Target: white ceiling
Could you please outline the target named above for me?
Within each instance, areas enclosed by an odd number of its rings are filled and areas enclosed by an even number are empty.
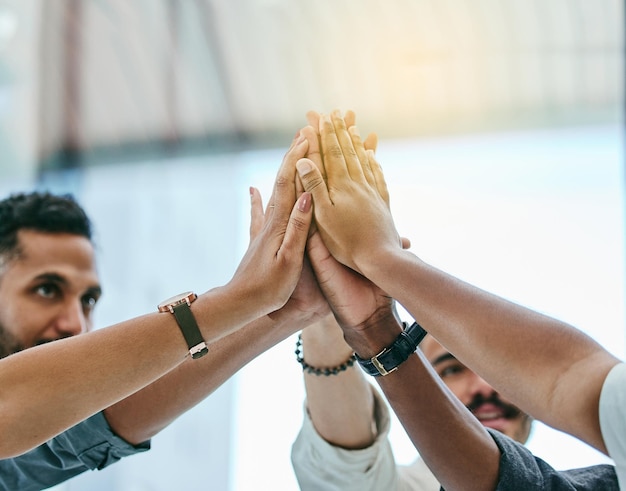
[[[36,159],[42,160],[57,152],[181,141],[283,143],[303,124],[306,110],[355,109],[364,131],[375,131],[384,137],[451,133],[536,125],[579,124],[619,118],[623,99],[624,12],[621,0],[282,0],[23,0],[0,2],[0,59],[15,103],[3,117],[21,120],[11,139],[29,144]],[[3,25],[16,27],[3,38]]]

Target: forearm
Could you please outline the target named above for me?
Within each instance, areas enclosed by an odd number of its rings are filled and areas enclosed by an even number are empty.
[[[84,335],[61,340],[14,354],[0,361],[0,385],[3,389],[0,404],[2,426],[0,430],[3,436],[0,446],[0,458],[12,457],[31,449],[104,408],[121,400],[159,378],[183,362],[188,354],[186,344],[173,316],[169,314],[153,313]],[[215,341],[242,324],[257,306],[243,307],[235,295],[225,295],[223,291],[214,291],[201,296],[192,306],[206,342]],[[226,314],[228,307],[237,309],[237,314]]]
[[[372,444],[376,436],[374,426],[374,404],[372,388],[357,365],[353,365],[335,375],[326,376],[318,375],[304,371],[304,379],[307,397],[307,408],[314,426],[319,435],[333,445],[349,449],[364,448]],[[324,321],[331,326],[316,325],[309,327],[302,332],[304,359],[307,364],[320,368],[330,368],[339,366],[347,361],[352,354],[352,349],[344,342],[342,332],[331,316]]]
[[[498,476],[500,453],[496,444],[480,423],[446,387],[418,349],[394,371],[385,376],[375,377],[377,381],[420,455],[446,490],[495,490]],[[356,352],[363,358],[371,358],[393,343],[402,330],[400,323],[384,321],[363,330],[349,332],[349,339]]]
[[[422,458],[446,490],[463,490],[474,491],[495,489],[498,479],[500,452],[492,438],[480,423],[441,382],[418,350],[392,374],[376,378],[390,404]]]
[[[253,322],[209,345],[209,354],[197,360],[188,359],[176,368],[148,386],[105,410],[105,415],[115,433],[131,443],[137,444],[152,437],[168,425],[184,412],[201,402],[240,369],[260,354],[277,344],[295,332],[303,323],[285,316],[275,319],[265,316]]]
[[[422,262],[408,251],[385,255],[380,261],[367,263],[365,274],[404,306],[419,323],[462,361],[527,412],[551,425],[573,434],[604,451],[598,423],[598,399],[603,380],[611,367],[618,362],[589,337],[561,322],[512,303],[467,284]]]

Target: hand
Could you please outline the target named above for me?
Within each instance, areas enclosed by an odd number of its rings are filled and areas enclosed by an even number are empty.
[[[296,203],[295,174],[295,162],[304,156],[308,146],[306,137],[298,135],[287,152],[277,175],[272,195],[265,213],[263,211],[261,196],[256,188],[251,188],[251,240],[248,248],[229,285],[240,298],[250,299],[256,318],[283,307],[294,291],[300,279],[303,266],[304,250],[312,218],[311,207],[311,196],[307,193],[301,194]]]
[[[329,303],[338,322],[344,329],[353,328],[359,329],[393,312],[393,301],[379,288],[360,274],[338,262],[329,252],[317,228],[313,224],[307,246],[307,253],[321,289]],[[324,165],[317,132],[313,130],[313,125],[318,125],[319,115],[314,112],[308,112],[307,118],[311,126],[302,130],[309,141],[307,155],[322,175],[324,171]],[[349,112],[347,117],[354,124],[354,113]],[[376,142],[375,138],[367,137],[375,149]],[[363,153],[362,158],[367,158]]]
[[[298,161],[298,171],[304,189],[312,193],[314,202],[316,224],[324,242],[334,257],[344,264],[360,272],[359,263],[366,265],[375,260],[378,255],[399,247],[400,243],[389,208],[389,198],[384,177],[371,149],[366,149],[355,126],[347,127],[345,120],[335,111],[332,116],[320,115],[319,120],[321,155],[317,164],[310,158],[315,156],[315,148],[310,148],[309,158]],[[316,143],[309,140],[309,148]],[[347,119],[354,118],[350,112]],[[309,121],[314,120],[309,113]]]

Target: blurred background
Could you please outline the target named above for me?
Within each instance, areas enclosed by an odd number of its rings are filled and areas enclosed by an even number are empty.
[[[224,0],[55,0],[0,0],[0,196],[33,188],[73,193],[94,221],[104,295],[95,317],[99,328],[153,310],[160,300],[185,290],[203,291],[228,282],[247,246],[249,218],[248,186],[255,185],[267,198],[283,154],[311,108],[325,113],[335,108],[355,110],[361,133],[376,132],[380,139],[378,155],[387,177],[397,229],[412,240],[413,252],[434,265],[490,291],[569,322],[590,334],[618,356],[624,358],[624,7],[619,0],[400,0],[380,1]],[[290,446],[301,424],[303,393],[300,367],[294,359],[294,336],[258,358],[202,403],[153,439],[153,450],[59,486],[59,490],[165,491],[187,487],[225,491],[298,488],[289,461]],[[532,451],[560,469],[609,461],[589,447],[537,423],[529,444]],[[410,463],[417,454],[395,420],[391,438],[398,462]]]

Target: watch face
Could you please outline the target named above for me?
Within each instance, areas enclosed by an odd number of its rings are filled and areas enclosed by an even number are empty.
[[[182,303],[188,302],[190,305],[197,297],[196,293],[190,292],[186,292],[174,296],[162,302],[158,306],[158,310],[161,312],[166,312],[170,311],[169,307],[178,305]]]

